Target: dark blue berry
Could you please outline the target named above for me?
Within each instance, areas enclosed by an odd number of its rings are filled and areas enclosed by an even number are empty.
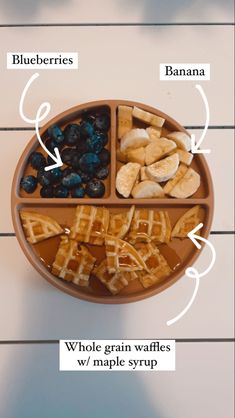
[[[68,167],[66,168],[62,171],[62,176],[64,177],[72,173],[73,172],[75,171],[71,168]]]
[[[99,158],[102,166],[107,166],[110,162],[110,153],[107,149],[103,149],[98,155]]]
[[[70,189],[75,187],[81,184],[81,178],[78,173],[73,172],[65,176],[64,176],[61,183],[62,183],[62,185]]]
[[[54,148],[58,148],[59,150],[60,146],[60,145],[56,143],[54,139],[51,138],[47,140],[45,144],[46,148],[54,155],[55,154],[54,149]]]
[[[59,198],[67,198],[69,194],[69,190],[65,187],[63,185],[59,185],[54,188],[54,197]]]
[[[89,174],[93,174],[95,170],[99,167],[100,163],[100,160],[96,154],[92,153],[86,153],[84,154],[83,154],[79,161],[80,169],[84,172]]]
[[[46,198],[50,198],[54,197],[54,187],[51,185],[47,186],[43,186],[40,190],[40,193],[41,197]]]
[[[61,155],[61,158],[63,162],[64,163],[68,165],[71,165],[72,158],[75,152],[75,149],[68,147],[63,149],[60,155]]]
[[[50,169],[51,177],[53,184],[58,183],[61,179],[63,174],[61,169],[58,167],[55,168],[51,170]]]
[[[96,116],[94,125],[95,129],[97,129],[106,132],[110,129],[110,119],[109,115],[105,113],[102,113]]]
[[[95,120],[95,116],[91,114],[85,114],[84,116],[83,114],[82,121],[84,122],[88,122],[92,125],[94,125]]]
[[[37,176],[38,182],[43,186],[47,186],[51,184],[52,184],[52,179],[51,172],[49,171],[45,171],[44,168],[42,168],[38,171]]]
[[[60,144],[62,144],[64,140],[64,135],[62,131],[59,126],[55,125],[52,125],[52,126],[48,128],[48,134],[50,137],[50,138],[54,140],[57,145]]]
[[[78,186],[80,187],[77,187],[73,189],[72,188],[71,195],[74,198],[83,198],[85,194],[85,191],[83,187],[82,186]]]
[[[28,159],[28,163],[35,169],[37,170],[46,165],[46,160],[42,153],[38,152],[32,152],[29,157]]]
[[[100,134],[93,134],[92,136],[87,139],[87,145],[90,152],[93,152],[97,154],[102,151],[103,145],[103,140]]]
[[[106,144],[107,146],[108,140],[108,134],[104,132],[96,131],[95,130],[95,134],[99,135],[100,139],[102,140],[103,146],[103,148]]]
[[[81,134],[80,133],[80,126],[77,124],[71,124],[67,125],[64,131],[65,141],[66,144],[72,146],[76,145],[80,139]]]
[[[83,121],[85,122],[82,122],[80,126],[80,130],[82,138],[86,138],[92,135],[93,135],[94,131],[94,127],[92,123],[87,121]]]
[[[99,180],[94,179],[87,183],[85,190],[86,194],[90,197],[95,198],[99,198],[103,196],[105,192],[105,187],[103,183]]]
[[[28,193],[32,193],[36,190],[37,184],[37,178],[35,176],[29,175],[24,177],[23,177],[20,182],[20,186],[24,191]]]
[[[71,165],[74,170],[75,170],[79,169],[80,165],[79,164],[81,156],[81,154],[77,151],[75,151],[71,159]]]
[[[83,154],[89,151],[88,144],[87,145],[87,141],[86,139],[82,139],[77,143],[76,148],[77,152],[80,152],[78,153]]]
[[[97,172],[96,170],[95,177],[98,179],[102,179],[100,180],[107,178],[109,174],[109,170],[108,167],[101,167],[100,170],[99,168]]]
[[[82,182],[83,183],[87,183],[92,179],[92,175],[87,173],[82,172],[84,171],[79,170],[77,171],[81,178]]]

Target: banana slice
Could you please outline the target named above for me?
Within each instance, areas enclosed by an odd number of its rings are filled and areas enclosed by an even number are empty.
[[[142,181],[146,180],[149,180],[149,178],[146,172],[146,167],[144,166],[145,167],[141,167],[140,172],[140,180]]]
[[[131,162],[135,162],[141,164],[139,165],[144,166],[145,164],[145,148],[143,147],[141,147],[139,148],[127,150],[127,161]]]
[[[177,147],[185,151],[190,151],[191,149],[191,139],[189,135],[188,135],[184,132],[174,131],[176,132],[171,132],[171,133],[167,135],[167,138],[172,140],[176,143]]]
[[[174,177],[169,180],[165,185],[163,189],[165,193],[166,194],[170,194],[171,191],[175,186],[181,179],[186,174],[187,170],[187,166],[183,164],[180,164],[176,173]]]
[[[174,154],[159,161],[151,165],[146,167],[146,173],[149,177],[152,180],[158,182],[162,182],[166,181],[175,175],[176,172],[179,164],[179,157],[177,153]]]
[[[118,137],[119,139],[126,133],[132,129],[132,107],[121,105],[119,106],[118,107]]]
[[[161,137],[161,130],[163,129],[159,128],[158,128],[151,126],[147,128],[146,129],[146,130],[149,135],[151,141],[155,141],[153,140],[158,139]]]
[[[150,180],[146,180],[146,181],[141,182],[134,186],[131,193],[134,198],[149,198],[158,197],[156,198],[164,197],[164,193],[162,188],[159,184],[155,182]]]
[[[121,152],[120,148],[119,147],[116,151],[116,157],[118,161],[125,163],[127,162],[127,157],[125,153]]]
[[[181,149],[177,148],[176,151],[179,156],[179,161],[188,166],[191,164],[193,158],[193,154],[189,153],[191,152],[184,151]]]
[[[197,205],[190,209],[182,216],[180,218],[175,225],[172,231],[171,237],[175,237],[183,239],[183,238],[187,238],[187,234],[195,228],[200,222],[199,213],[200,207],[201,206]],[[200,233],[200,231],[197,232]]]
[[[140,169],[140,164],[136,163],[129,162],[121,167],[117,173],[116,180],[116,188],[119,193],[126,198],[130,196],[131,191],[137,179]]]
[[[196,192],[200,185],[200,176],[196,171],[189,167],[185,174],[181,179],[170,192],[170,196],[178,198],[187,198],[191,196]]]
[[[134,149],[142,147],[147,145],[151,142],[148,134],[145,129],[141,129],[137,128],[133,129],[125,134],[121,139],[120,144],[120,148],[121,152],[126,152],[127,149]]]
[[[155,115],[149,112],[143,110],[135,106],[134,105],[133,111],[132,113],[134,117],[138,119],[155,127],[162,127],[165,121],[165,119],[161,117]]]
[[[146,146],[145,151],[146,152],[145,157],[145,161],[146,165],[150,165],[164,157],[176,148],[176,144],[172,141],[163,137],[162,138],[156,139],[150,144]]]

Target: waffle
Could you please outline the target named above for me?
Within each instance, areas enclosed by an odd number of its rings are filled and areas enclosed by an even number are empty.
[[[135,246],[138,252],[144,261],[149,271],[150,272],[140,271],[137,272],[138,278],[143,286],[143,287],[147,288],[158,282],[170,274],[171,270],[165,259],[156,246],[155,246],[150,243],[140,243]]]
[[[200,207],[201,206],[197,205],[188,210],[183,216],[182,215],[175,225],[172,231],[171,237],[177,237],[182,239],[187,237],[187,234],[197,226],[200,222],[199,215],[198,217]],[[200,234],[200,231],[197,232]]]
[[[63,233],[64,231],[57,222],[53,219],[47,216],[38,213],[25,211],[20,211],[20,215],[22,222],[22,224],[26,238],[29,243],[34,244],[49,238]]]
[[[101,207],[88,206],[80,205],[82,206],[77,206],[76,211],[74,222],[71,228],[70,238],[75,240],[79,242],[83,242],[95,245],[104,245],[104,238],[107,232],[108,227],[109,223],[109,212],[107,208]]]
[[[52,267],[52,274],[67,281],[72,282],[78,285],[83,286],[89,286],[89,278],[95,262],[96,260],[89,252],[86,247],[82,245],[79,247],[77,242],[68,238],[66,235],[61,237],[61,241],[54,261]]]
[[[145,269],[148,270],[144,262],[141,257],[132,245],[116,237],[110,236],[106,236],[105,241],[107,261],[107,266],[109,273],[122,272],[131,272]]]
[[[144,208],[142,209],[136,209],[132,220],[130,228],[128,237],[128,241],[133,244],[140,242],[168,243],[170,239],[171,235],[171,226],[169,217],[168,212],[164,211],[149,210]]]
[[[130,227],[135,208],[134,206],[130,206],[132,207],[126,212],[124,212],[116,214],[110,214],[110,218],[108,232],[109,235],[117,237],[122,239],[127,233]]]
[[[117,272],[113,273],[109,273],[107,267],[107,261],[105,258],[93,271],[93,272],[98,279],[102,282],[113,295],[117,294],[133,280],[137,278],[137,276],[136,272],[125,272],[119,273]]]

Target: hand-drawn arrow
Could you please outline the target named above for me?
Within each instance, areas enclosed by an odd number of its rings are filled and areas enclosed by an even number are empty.
[[[185,271],[186,276],[190,278],[194,278],[195,280],[195,286],[193,294],[190,300],[184,309],[175,317],[167,322],[168,327],[169,326],[176,322],[185,315],[185,313],[189,310],[195,299],[198,291],[200,282],[200,278],[208,274],[209,272],[212,268],[215,262],[216,258],[216,253],[214,248],[211,242],[200,236],[195,234],[197,231],[203,227],[203,223],[200,223],[191,231],[187,234],[188,236],[194,244],[198,249],[201,249],[201,245],[197,240],[205,242],[210,248],[212,252],[212,259],[208,267],[204,272],[200,273],[199,273],[197,269],[193,267],[188,267]]]
[[[35,130],[37,138],[41,146],[44,150],[55,162],[55,164],[45,167],[45,171],[48,171],[54,168],[62,166],[63,164],[59,151],[57,147],[54,148],[54,151],[55,155],[52,154],[47,148],[43,142],[40,135],[39,130],[39,122],[46,118],[50,111],[51,107],[50,103],[46,102],[42,103],[39,108],[36,115],[36,119],[30,119],[24,114],[23,107],[26,94],[27,93],[29,88],[35,79],[39,77],[39,73],[34,73],[28,81],[23,91],[20,99],[19,110],[20,115],[22,119],[26,122],[31,124],[35,124]]]
[[[207,154],[211,152],[211,150],[209,149],[199,149],[199,148],[203,141],[207,131],[209,123],[209,118],[210,116],[209,111],[209,107],[208,103],[207,98],[203,89],[201,86],[201,85],[196,84],[195,87],[197,88],[201,95],[205,106],[206,114],[206,120],[204,128],[202,134],[200,138],[196,144],[196,138],[194,134],[191,134],[191,152],[194,154]]]

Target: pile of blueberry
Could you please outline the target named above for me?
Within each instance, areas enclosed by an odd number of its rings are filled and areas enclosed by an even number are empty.
[[[40,184],[40,193],[41,197],[48,198],[56,197],[61,198],[71,197],[80,198],[87,196],[96,198],[101,197],[105,194],[105,184],[101,181],[108,177],[109,173],[110,153],[105,147],[108,142],[108,132],[110,128],[110,118],[108,114],[104,112],[99,113],[85,114],[82,118],[80,124],[68,124],[63,131],[56,125],[51,126],[48,130],[45,136],[45,144],[48,150],[54,154],[54,148],[58,147],[64,165],[60,168],[55,168],[49,171],[44,170],[44,166],[56,164],[48,155],[47,161],[43,154],[39,152],[32,152],[29,157],[28,162],[37,172],[36,176],[32,175],[25,176],[21,179],[20,186],[26,193],[33,193]]]

